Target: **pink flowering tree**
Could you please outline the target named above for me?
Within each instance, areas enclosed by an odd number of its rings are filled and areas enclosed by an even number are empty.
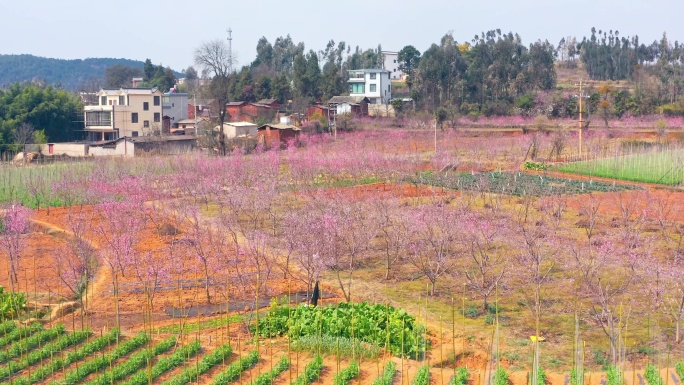
[[[139,201],[125,201],[121,202],[106,202],[97,206],[97,210],[101,216],[101,223],[94,229],[100,246],[102,260],[106,263],[111,275],[112,283],[115,299],[116,327],[120,327],[119,306],[119,277],[124,276],[128,267],[135,263],[138,251],[136,248],[141,239],[146,220],[144,205]]]
[[[152,331],[154,322],[153,316],[154,312],[154,297],[160,286],[164,282],[170,280],[170,272],[171,268],[167,262],[168,262],[164,256],[156,255],[150,252],[137,254],[137,258],[132,265],[134,273],[138,281],[142,283],[147,301],[147,305],[148,321]]]
[[[437,282],[439,278],[450,271],[454,264],[459,253],[457,240],[458,226],[453,225],[457,222],[457,213],[442,202],[424,204],[414,210],[406,226],[413,229],[411,238],[408,245],[408,260],[417,270],[427,278],[430,284],[430,294],[435,295]]]
[[[465,254],[469,257],[469,261],[463,269],[467,287],[482,299],[485,312],[487,309],[489,299],[503,280],[507,271],[506,260],[506,249],[504,245],[504,241],[508,235],[506,224],[506,220],[499,219],[492,215],[485,215],[474,212],[469,212],[461,218],[461,230],[458,235],[459,241],[465,250]]]
[[[92,214],[76,213],[70,213],[67,217],[67,229],[71,233],[66,245],[55,250],[52,256],[60,280],[67,288],[78,300],[82,309],[81,314],[87,313],[87,289],[95,274],[97,267],[97,257],[96,250],[92,245],[89,240],[90,233],[92,229]]]
[[[16,294],[18,287],[18,270],[23,250],[25,247],[25,234],[28,230],[31,210],[18,204],[5,205],[0,211],[0,219],[2,226],[0,229],[0,246],[4,251],[9,268],[8,272],[10,285],[10,290],[12,294]]]

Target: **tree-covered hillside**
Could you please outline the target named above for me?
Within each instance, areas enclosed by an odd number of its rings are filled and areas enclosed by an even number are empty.
[[[93,79],[103,80],[106,68],[115,65],[120,65],[142,69],[145,62],[127,59],[99,58],[76,59],[70,60],[39,57],[31,55],[0,55],[0,88],[4,88],[14,83],[38,79],[50,85],[60,85],[68,90],[75,90]],[[183,76],[179,73],[174,74],[178,77]]]

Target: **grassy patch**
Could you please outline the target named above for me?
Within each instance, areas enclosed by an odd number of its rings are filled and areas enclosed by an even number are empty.
[[[672,185],[678,185],[684,182],[684,150],[658,150],[639,154],[625,155],[609,158],[591,160],[571,163],[556,167],[557,171],[638,182]]]

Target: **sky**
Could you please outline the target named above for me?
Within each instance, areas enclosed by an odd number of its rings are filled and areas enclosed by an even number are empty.
[[[660,39],[664,31],[670,40],[684,40],[683,0],[471,0],[467,1],[423,0],[348,0],[344,1],[280,0],[237,1],[233,0],[201,0],[196,2],[185,0],[128,0],[106,1],[80,0],[0,0],[2,19],[0,26],[0,54],[24,54],[67,59],[82,59],[90,57],[107,57],[143,60],[150,58],[153,62],[181,71],[194,63],[193,52],[203,42],[227,38],[227,30],[232,28],[232,46],[240,65],[249,64],[255,57],[257,40],[264,35],[272,44],[277,37],[290,34],[294,42],[304,42],[307,49],[322,50],[329,40],[344,41],[353,47],[374,48],[381,44],[384,50],[397,51],[410,44],[422,52],[450,31],[458,42],[470,41],[476,34],[495,29],[519,34],[526,45],[540,39],[557,45],[561,38],[568,36],[589,36],[591,28],[620,31],[620,36],[638,35],[642,43]]]

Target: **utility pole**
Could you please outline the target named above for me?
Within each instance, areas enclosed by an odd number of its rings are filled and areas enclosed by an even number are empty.
[[[582,97],[583,99],[582,90],[582,80],[580,80],[579,87],[579,156],[581,160],[582,154],[582,135],[583,126],[582,105]]]
[[[233,63],[232,44],[232,29],[230,28],[226,31],[228,32],[228,36],[227,41],[228,39],[228,43],[229,53],[228,51],[229,57],[229,73],[232,73],[233,69]]]

